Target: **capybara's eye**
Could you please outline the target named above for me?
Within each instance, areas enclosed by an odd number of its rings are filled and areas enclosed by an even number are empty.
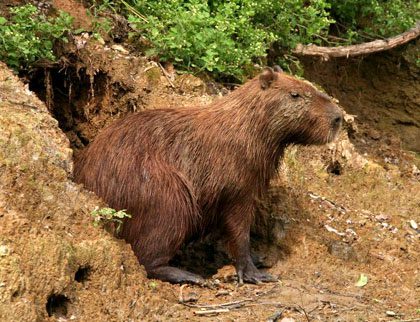
[[[296,92],[290,92],[291,97],[295,98],[299,98],[300,96],[300,94]]]

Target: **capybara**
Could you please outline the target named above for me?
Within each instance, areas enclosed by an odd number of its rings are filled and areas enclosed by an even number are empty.
[[[215,231],[224,236],[227,248],[234,261],[239,282],[259,283],[275,280],[272,276],[257,269],[250,256],[250,231],[256,203],[267,191],[270,180],[275,174],[286,147],[292,144],[324,144],[334,140],[341,126],[342,112],[329,96],[321,92],[308,82],[289,76],[277,68],[265,68],[262,73],[228,95],[204,107],[147,110],[132,114],[117,121],[101,132],[75,162],[75,180],[104,199],[112,208],[125,210],[133,217],[125,222],[121,234],[131,245],[140,263],[144,265],[149,277],[176,283],[186,282],[202,284],[204,280],[201,276],[170,266],[169,262],[179,248],[186,242]]]

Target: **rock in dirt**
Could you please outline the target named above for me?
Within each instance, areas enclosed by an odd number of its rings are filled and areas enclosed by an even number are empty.
[[[175,84],[179,90],[183,93],[193,93],[195,92],[199,93],[204,94],[206,90],[206,87],[203,81],[199,78],[189,74],[184,74],[182,75],[181,75],[176,79]]]
[[[352,246],[346,243],[339,241],[332,241],[328,246],[328,252],[332,255],[346,261],[357,261],[358,257],[357,253]]]
[[[417,221],[411,220],[409,222],[412,229],[417,230],[418,228],[418,226],[416,222]]]

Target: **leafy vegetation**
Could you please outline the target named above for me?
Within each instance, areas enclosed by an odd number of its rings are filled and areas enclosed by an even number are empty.
[[[143,0],[93,0],[89,12],[92,18],[94,36],[98,38],[112,30],[112,20],[107,17],[107,13],[119,13],[126,16],[133,30],[130,35],[132,40],[139,43],[145,54],[160,60],[173,62],[179,69],[198,72],[203,71],[212,72],[216,78],[229,77],[240,81],[252,71],[255,64],[266,65],[269,48],[276,48],[275,62],[285,68],[298,61],[289,52],[298,43],[313,43],[332,46],[339,44],[349,44],[397,34],[411,28],[420,17],[420,2],[413,0],[352,0],[344,1],[322,0],[295,0],[273,1],[234,0],[230,1],[214,0],[165,0],[161,1]],[[0,60],[6,61],[13,69],[26,68],[42,57],[54,61],[53,45],[56,40],[67,41],[66,34],[71,30],[72,18],[61,11],[57,18],[47,18],[31,5],[24,6],[12,8],[10,20],[0,16]]]
[[[290,0],[274,2],[270,0],[255,1],[251,0],[233,1],[228,2],[219,0],[207,1],[193,0],[189,1],[179,0],[160,1],[134,0],[132,4],[135,10],[142,15],[129,13],[128,18],[133,27],[151,43],[146,53],[151,56],[157,56],[161,59],[175,62],[180,68],[211,71],[217,75],[223,74],[241,78],[244,71],[255,63],[262,63],[271,44],[278,41],[282,46],[290,48],[299,42],[314,42],[319,41],[319,35],[326,34],[329,24],[333,21],[328,19],[326,9],[330,6],[324,1],[312,1],[307,5],[305,0]]]
[[[219,0],[200,1],[196,0],[167,0],[161,1],[139,0],[131,0],[130,5],[126,3],[129,21],[138,33],[148,40],[146,55],[155,56],[164,61],[171,61],[184,69],[205,70],[220,75],[228,75],[240,79],[254,63],[263,64],[269,48],[276,44],[276,48],[281,48],[286,53],[298,43],[312,43],[334,45],[339,41],[346,43],[352,43],[379,36],[389,36],[404,31],[413,26],[417,19],[420,6],[416,0],[355,0],[343,1],[321,0],[292,0],[278,1],[264,0],[260,1],[246,0],[223,1]],[[286,54],[276,62],[286,67],[292,57]],[[329,38],[331,32],[336,34]]]
[[[118,234],[121,229],[122,225],[125,218],[131,218],[131,215],[126,213],[125,210],[120,210],[118,211],[114,209],[104,207],[106,208],[100,208],[94,209],[91,213],[92,216],[94,220],[93,224],[95,225],[93,226],[99,226],[100,224],[111,223],[116,224],[115,229]]]
[[[112,20],[106,17],[107,12],[111,12],[116,13],[117,6],[110,0],[104,0],[100,1],[94,0],[92,6],[87,10],[87,14],[91,17],[92,21],[92,26],[93,36],[97,39],[102,38],[103,35],[108,34],[112,31],[113,26],[112,25]]]
[[[54,42],[58,40],[67,41],[66,33],[71,30],[73,17],[61,11],[58,16],[54,18],[49,18],[39,12],[35,6],[29,4],[25,6],[10,8],[11,15],[10,20],[0,16],[0,60],[5,61],[11,68],[18,69],[26,68],[39,59],[55,60],[53,49]]]
[[[416,21],[420,19],[420,2],[411,0],[349,0],[345,1],[331,1],[331,14],[336,21],[335,27],[342,33],[341,37],[347,40],[348,43],[363,41],[367,39],[382,37],[387,37],[401,33],[407,30],[415,25]]]

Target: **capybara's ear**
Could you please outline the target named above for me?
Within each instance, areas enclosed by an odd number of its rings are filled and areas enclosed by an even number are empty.
[[[284,72],[283,71],[282,69],[279,65],[275,65],[274,67],[274,71],[280,73]]]
[[[269,88],[272,83],[276,80],[278,76],[277,75],[272,68],[268,67],[264,69],[259,78],[261,87],[262,89],[266,89]]]

